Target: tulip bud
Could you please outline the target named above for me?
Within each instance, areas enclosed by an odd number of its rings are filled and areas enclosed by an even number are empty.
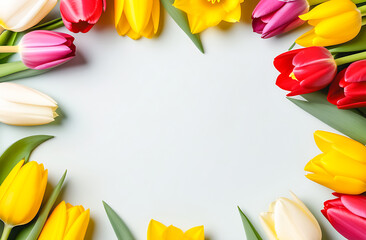
[[[26,30],[32,27],[42,20],[55,6],[57,4],[57,0],[9,0],[0,0],[0,26],[5,29],[17,32],[21,32]]]
[[[85,33],[89,31],[97,22],[101,16],[102,12],[106,7],[106,0],[60,0],[60,10],[63,21],[67,29],[75,33],[81,32]]]
[[[13,168],[0,187],[0,219],[7,225],[12,227],[29,223],[36,215],[41,205],[46,187],[47,181],[48,171],[44,170],[44,166],[33,161],[25,164],[23,159]]]
[[[365,239],[366,233],[366,196],[358,195],[346,195],[335,193],[333,194],[339,198],[324,202],[324,209],[321,211],[335,229],[342,235],[349,240],[358,240]]]
[[[157,33],[159,25],[160,11],[160,0],[131,0],[127,1],[115,0],[115,26],[119,35],[124,36],[126,35],[133,39],[138,39],[142,36],[147,38],[151,38]]]
[[[58,116],[55,112],[57,108],[57,103],[53,99],[42,93],[35,90],[18,84],[10,83],[0,83],[0,122],[11,125],[27,126],[36,125],[40,125],[49,123],[55,120],[53,119]]]
[[[19,46],[19,49],[23,63],[28,67],[34,69],[40,70],[54,67],[63,63],[71,59],[75,56],[75,45],[73,44],[74,38],[68,34],[50,31],[39,30],[27,33],[22,39]]]
[[[314,134],[315,141],[320,150],[323,152],[310,161],[305,167],[305,171],[312,172],[306,175],[307,178],[339,193],[350,194],[360,194],[366,191],[366,147],[362,144],[349,138],[333,133],[322,131],[316,131]]]
[[[81,206],[73,206],[63,201],[56,207],[48,219],[43,228],[38,240],[83,240],[85,236],[89,222],[90,218],[90,209],[86,210]]]
[[[270,240],[293,240],[297,239],[310,240],[321,240],[322,236],[321,230],[319,225],[316,219],[303,203],[292,193],[291,193],[293,200],[286,198],[280,198],[276,201],[272,202],[269,208],[269,212],[261,213],[260,217],[261,223],[267,235]]]
[[[281,1],[283,0],[261,0],[253,11],[252,16],[253,21],[252,23],[253,31],[262,35],[261,38],[269,38],[296,28],[304,23],[298,16],[305,13],[309,12],[309,3],[305,0]]]
[[[201,226],[194,227],[184,232],[180,229],[173,226],[168,226],[168,227],[157,221],[153,220],[151,220],[149,224],[147,236],[147,240],[189,240],[203,240],[205,239],[204,234],[204,228],[205,227]]]
[[[366,60],[362,60],[353,63],[346,69],[340,72],[332,83],[329,90],[328,95],[328,101],[336,106],[341,109],[348,109],[353,108],[366,107]]]
[[[324,88],[332,82],[337,72],[337,65],[331,53],[326,48],[320,47],[308,47],[310,48],[299,49],[286,52],[276,57],[274,61],[274,65],[281,74],[277,77],[276,85],[285,90],[292,91],[286,96],[292,96],[314,92]]]
[[[315,28],[299,37],[296,41],[296,43],[304,47],[317,46],[328,46],[335,45],[347,42],[351,40],[358,35],[362,26],[362,16],[356,5],[350,0],[330,0],[320,4],[307,13],[299,16],[302,20],[306,21]]]

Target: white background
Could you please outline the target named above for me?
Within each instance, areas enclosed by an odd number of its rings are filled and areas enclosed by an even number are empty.
[[[267,210],[270,202],[281,196],[289,196],[288,191],[292,190],[304,201],[319,220],[326,239],[342,239],[320,213],[324,200],[332,198],[331,191],[306,179],[303,168],[310,159],[319,153],[312,136],[314,130],[333,130],[295,106],[284,97],[286,93],[275,86],[276,71],[272,64],[273,58],[286,50],[305,28],[275,39],[263,40],[251,31],[250,14],[256,2],[248,0],[243,5],[243,22],[234,25],[224,24],[200,34],[207,54],[201,54],[186,36],[165,13],[162,19],[161,33],[156,39],[135,41],[118,35],[113,28],[111,6],[98,25],[87,34],[75,34],[78,53],[76,58],[59,68],[41,76],[15,81],[47,93],[58,102],[64,116],[58,123],[37,127],[17,127],[0,125],[0,143],[2,152],[13,142],[28,135],[47,134],[57,137],[40,146],[33,154],[32,159],[44,163],[49,170],[50,180],[54,185],[61,176],[64,170],[68,169],[67,183],[62,198],[73,204],[81,204],[92,210],[92,220],[87,239],[116,239],[102,206],[102,200],[107,201],[123,218],[138,240],[146,239],[147,226],[151,218],[168,225],[172,224],[185,230],[198,225],[204,225],[207,238],[211,240],[233,240],[246,239],[236,205],[240,206],[265,238],[258,219],[258,213]]]

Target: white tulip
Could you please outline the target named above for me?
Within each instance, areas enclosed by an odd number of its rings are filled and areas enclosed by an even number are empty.
[[[0,29],[0,33],[5,29],[13,31],[18,32],[24,31],[32,27],[38,23],[54,8],[57,3],[57,0],[0,0],[0,25],[3,29]]]
[[[0,122],[11,125],[25,126],[40,125],[46,124],[54,121],[54,118],[58,116],[56,112],[57,104],[53,99],[46,95],[40,92],[35,90],[18,84],[10,83],[0,83]]]
[[[286,198],[281,198],[271,203],[270,207],[268,212],[261,213],[260,217],[261,223],[267,235],[270,240],[321,240],[322,236],[321,230],[319,225],[316,219],[303,203],[292,193],[291,193],[293,200]]]

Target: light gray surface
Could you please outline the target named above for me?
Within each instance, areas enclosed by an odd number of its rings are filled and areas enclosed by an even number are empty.
[[[277,73],[272,64],[273,57],[286,50],[300,32],[269,40],[262,40],[251,31],[248,12],[252,9],[250,1],[245,12],[244,21],[231,27],[209,29],[201,35],[207,53],[203,56],[169,17],[165,17],[161,35],[157,39],[135,41],[119,37],[105,16],[102,23],[86,35],[75,34],[79,54],[77,58],[58,69],[38,77],[16,81],[44,92],[56,99],[65,115],[61,123],[39,127],[15,127],[0,125],[0,140],[1,150],[20,138],[36,134],[51,134],[57,137],[43,145],[33,154],[32,159],[44,163],[49,170],[50,179],[54,184],[67,168],[69,172],[63,198],[69,202],[91,208],[93,221],[87,239],[116,239],[104,212],[101,201],[105,200],[121,215],[138,239],[145,239],[149,220],[153,218],[167,225],[172,224],[185,230],[193,226],[204,225],[206,233],[210,240],[233,240],[246,239],[236,207],[238,204],[262,233],[257,216],[262,211],[266,211],[270,202],[281,196],[289,196],[287,191],[291,190],[307,204],[319,220],[328,239],[341,239],[320,213],[323,201],[331,197],[330,191],[304,178],[303,166],[319,152],[311,136],[316,129],[331,130],[330,128],[293,105],[285,97],[285,92],[277,88],[274,84]]]

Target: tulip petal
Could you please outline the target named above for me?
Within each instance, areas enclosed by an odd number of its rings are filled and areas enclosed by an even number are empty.
[[[124,12],[127,19],[130,25],[134,32],[139,33],[141,33],[148,24],[150,20],[153,6],[153,0],[123,0],[125,1]]]
[[[269,14],[273,13],[277,11],[287,3],[285,1],[271,0],[261,0],[257,5],[252,14],[252,18],[254,19],[256,18],[260,18]]]
[[[225,17],[223,19],[224,21],[233,23],[238,22],[240,21],[241,15],[241,7],[239,3],[235,8],[235,9],[227,13]]]
[[[343,88],[339,86],[340,81],[344,78],[345,70],[344,70],[340,72],[339,72],[336,77],[334,81],[331,84],[328,92],[327,99],[329,102],[335,105],[338,105],[337,101],[345,97]]]
[[[269,240],[278,240],[277,235],[275,231],[274,216],[272,212],[266,212],[260,214],[260,221],[263,228]]]
[[[148,227],[147,240],[150,240],[163,239],[163,235],[167,228],[166,226],[159,222],[154,220],[151,220]]]
[[[2,201],[2,200],[9,188],[12,183],[18,174],[21,168],[24,164],[25,161],[24,160],[20,160],[16,165],[11,171],[8,176],[7,176],[2,184],[1,183],[0,190],[0,201]]]
[[[359,196],[347,195],[342,195],[340,198],[340,199],[343,204],[348,210],[354,214],[364,218],[366,222],[366,196],[358,195]]]
[[[89,209],[87,210],[82,212],[78,217],[73,223],[71,227],[68,231],[64,239],[62,240],[71,240],[84,239],[84,237],[86,233],[89,222],[90,216],[90,211]],[[70,220],[71,219],[67,220],[70,221]]]
[[[57,240],[63,240],[67,221],[67,215],[66,204],[63,200],[54,210],[48,219],[44,227],[43,228],[38,240],[50,240],[48,239]]]
[[[347,11],[354,11],[356,8],[356,6],[352,1],[348,0],[331,0],[324,2],[315,7],[309,12],[300,16],[299,17],[304,20],[317,19],[322,19],[331,17],[342,14],[343,13]]]
[[[194,240],[205,240],[204,235],[204,227],[202,226],[198,226],[193,228],[192,228],[187,231],[184,233],[184,237],[187,239]]]
[[[349,67],[348,67],[345,73],[345,81],[349,83],[364,82],[366,82],[366,60],[363,60],[352,63]]]
[[[160,239],[170,239],[183,240],[184,234],[182,230],[175,227],[171,225],[165,230],[163,234],[163,238]]]

